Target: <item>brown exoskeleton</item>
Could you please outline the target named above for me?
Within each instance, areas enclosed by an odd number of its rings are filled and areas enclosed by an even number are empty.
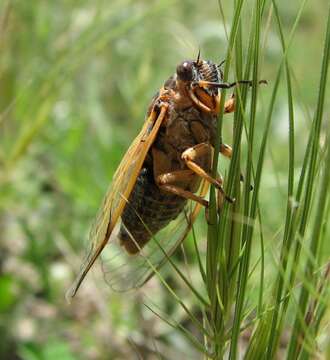
[[[111,258],[109,276],[112,287],[124,289],[143,285],[185,238],[202,206],[207,207],[209,202],[205,198],[209,184],[213,184],[227,201],[233,201],[224,194],[220,175],[216,180],[210,175],[214,148],[216,140],[216,126],[220,103],[220,89],[234,87],[237,83],[223,83],[223,77],[219,66],[210,61],[200,60],[199,55],[197,60],[187,60],[178,65],[175,74],[166,81],[151,103],[144,126],[119,165],[92,229],[90,237],[91,245],[80,272],[68,295],[74,296],[85,276],[106,245],[109,250]],[[224,112],[229,114],[235,110],[235,99],[232,95],[225,103]],[[232,151],[228,145],[221,144],[220,152],[230,159]],[[251,85],[251,81],[239,81],[243,83]]]

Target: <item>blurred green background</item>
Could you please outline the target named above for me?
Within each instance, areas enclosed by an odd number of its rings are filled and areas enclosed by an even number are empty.
[[[202,57],[218,62],[224,59],[232,14],[232,0],[221,1],[226,22],[224,24],[218,1],[168,0],[159,1],[105,0],[12,1],[0,0],[0,335],[0,359],[68,359],[159,359],[152,352],[156,337],[158,350],[167,354],[168,358],[200,358],[181,337],[143,306],[151,298],[154,303],[162,305],[179,321],[186,321],[156,280],[152,280],[142,291],[123,295],[110,292],[98,268],[89,277],[72,305],[66,303],[64,295],[79,265],[90,226],[113,173],[126,149],[142,125],[148,103],[155,92],[174,71],[178,62],[196,56],[200,47]],[[289,52],[289,61],[292,68],[295,105],[296,149],[296,169],[299,173],[316,102],[328,0],[318,0],[307,3]],[[283,230],[288,160],[288,121],[284,80],[274,116],[260,196],[270,277],[277,255],[276,240]],[[257,121],[262,135],[264,119],[273,81],[282,55],[280,43],[271,12],[268,7],[262,30],[262,59],[260,77],[268,80],[270,85],[261,87]],[[287,38],[293,24],[300,1],[277,1]],[[232,143],[232,114],[225,118],[224,138],[227,143]],[[249,14],[247,9],[242,18],[249,29]],[[227,161],[221,160],[222,173],[226,173]],[[190,258],[192,273],[196,267],[195,260]],[[330,99],[324,108],[328,118]],[[324,257],[329,258],[330,248],[324,250]]]

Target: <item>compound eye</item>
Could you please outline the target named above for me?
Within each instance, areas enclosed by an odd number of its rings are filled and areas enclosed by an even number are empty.
[[[192,81],[193,79],[193,66],[192,62],[188,61],[186,61],[177,66],[177,70],[176,70],[178,78],[181,80],[186,81]]]

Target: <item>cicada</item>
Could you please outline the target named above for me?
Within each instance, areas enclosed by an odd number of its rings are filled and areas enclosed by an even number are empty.
[[[115,173],[100,209],[90,231],[89,248],[79,274],[67,295],[73,297],[90,269],[101,253],[106,250],[109,258],[103,262],[106,276],[111,286],[117,290],[125,290],[142,286],[166,261],[187,236],[202,207],[207,207],[209,202],[205,199],[210,183],[216,187],[224,200],[233,201],[224,194],[221,175],[214,179],[211,175],[212,160],[217,134],[217,119],[220,108],[221,89],[230,88],[240,83],[251,84],[250,80],[224,84],[221,66],[210,61],[202,60],[198,54],[197,60],[185,60],[177,66],[175,74],[167,80],[151,101],[143,127],[127,151]],[[224,113],[232,113],[235,108],[235,98],[233,94],[224,104]],[[220,151],[226,157],[231,157],[232,150],[229,145],[221,144]]]

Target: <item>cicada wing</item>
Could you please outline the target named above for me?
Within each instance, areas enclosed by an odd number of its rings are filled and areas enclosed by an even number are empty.
[[[108,242],[126,204],[126,200],[129,196],[133,188],[140,170],[148,152],[156,137],[159,129],[166,114],[167,106],[163,104],[157,116],[154,109],[147,119],[141,131],[132,144],[126,153],[115,173],[111,184],[95,219],[90,232],[87,254],[82,264],[79,274],[66,295],[68,299],[72,298],[76,293],[80,285],[95,261],[98,257]]]
[[[124,224],[119,221],[117,225],[118,227],[112,234],[113,240],[108,243],[102,255],[102,266],[105,279],[112,289],[116,291],[126,291],[134,288],[138,288],[145,284],[161,267],[168,259],[183,241],[189,232],[199,213],[202,206],[199,204],[189,200],[179,215],[160,231],[152,236],[148,243],[137,254],[133,255],[126,253],[117,241],[117,232]],[[199,195],[204,197],[208,190],[209,185],[203,181],[200,187]]]

